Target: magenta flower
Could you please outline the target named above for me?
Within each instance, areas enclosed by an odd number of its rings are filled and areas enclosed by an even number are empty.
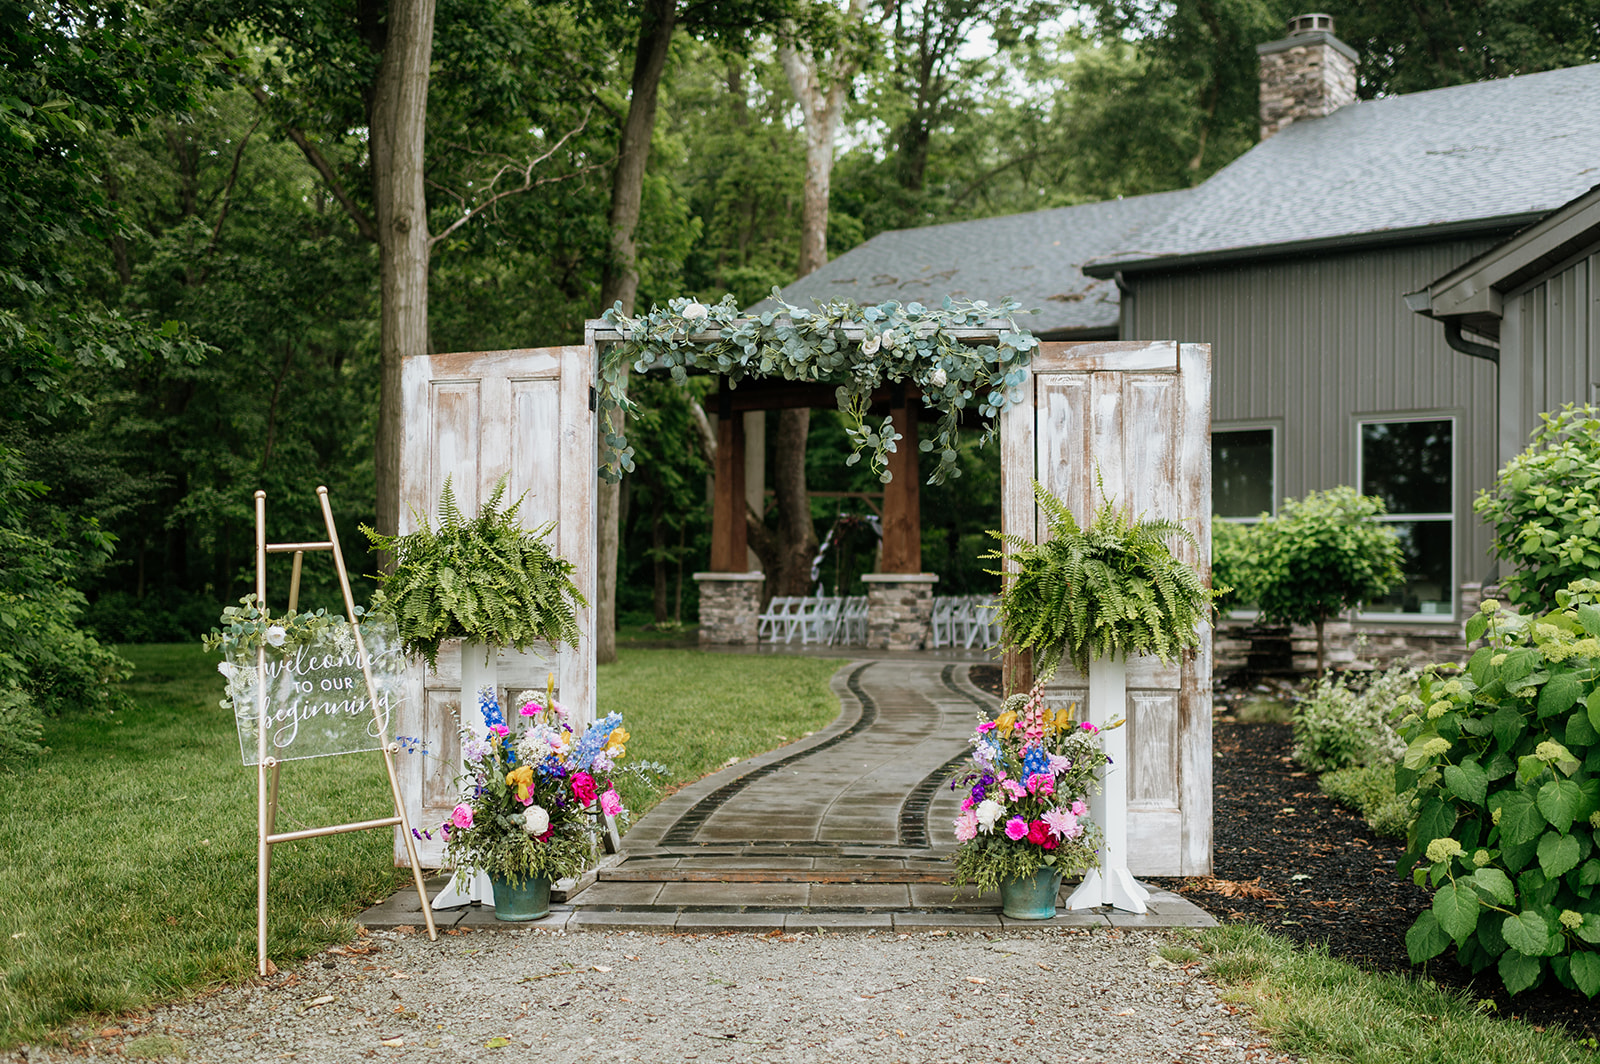
[[[529,701],[522,706],[519,711],[522,716],[529,717],[534,716],[542,712],[543,707],[534,701]]]
[[[977,725],[977,730],[981,733],[986,733],[995,729],[996,725],[993,721],[985,721]]]
[[[575,798],[586,808],[592,804],[597,794],[597,788],[594,780],[589,774],[581,771],[573,774],[571,778],[570,785]]]
[[[1099,729],[1089,721],[1084,721],[1081,726],[1082,730],[1092,735],[1098,734]]]
[[[1019,816],[1013,816],[1006,822],[1005,831],[1008,838],[1015,842],[1027,837],[1029,829],[1028,822]]]
[[[1054,777],[1046,773],[1034,773],[1027,778],[1026,787],[1028,793],[1043,796],[1054,795]]]
[[[614,789],[610,788],[601,793],[599,797],[602,810],[606,815],[615,816],[622,812],[623,806],[620,797]]]
[[[471,829],[473,825],[473,814],[471,808],[464,804],[458,804],[452,812],[449,823],[460,829]]]
[[[506,737],[509,733],[509,728],[503,724],[492,724],[489,729],[492,734],[502,738]]]

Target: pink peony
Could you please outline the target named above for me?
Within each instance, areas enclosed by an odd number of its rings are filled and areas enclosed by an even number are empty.
[[[591,776],[583,771],[572,774],[571,781],[571,788],[574,795],[584,808],[588,808],[593,802],[597,793],[597,788],[595,782]]]
[[[607,815],[615,817],[623,811],[623,804],[620,797],[614,789],[610,787],[599,796],[602,811]]]
[[[519,711],[521,716],[534,716],[542,712],[543,707],[535,701],[529,701],[521,706]]]
[[[1028,792],[1027,788],[1013,780],[1006,779],[999,782],[1007,795],[1014,799],[1019,799],[1025,796]]]
[[[495,724],[490,726],[490,731],[495,735],[502,738],[506,737],[509,733],[509,728],[503,724]]]
[[[1054,795],[1054,777],[1046,773],[1036,773],[1029,776],[1026,782],[1027,793],[1044,796]]]
[[[1008,838],[1014,841],[1020,841],[1028,835],[1029,829],[1027,822],[1021,816],[1013,816],[1006,822],[1005,831]]]
[[[1071,814],[1076,817],[1082,817],[1086,815],[1088,811],[1087,804],[1081,799],[1073,801],[1070,807]]]
[[[449,823],[460,829],[471,829],[473,825],[473,814],[471,808],[464,804],[458,804],[452,812]]]
[[[964,811],[954,822],[955,836],[958,842],[967,842],[973,840],[978,832],[978,821],[975,811]]]

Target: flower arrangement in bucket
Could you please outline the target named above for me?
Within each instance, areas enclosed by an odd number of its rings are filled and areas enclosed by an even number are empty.
[[[598,811],[617,818],[627,813],[608,776],[625,753],[629,735],[615,712],[579,732],[563,707],[552,699],[524,702],[509,723],[492,691],[484,690],[479,703],[488,734],[463,728],[463,798],[441,828],[446,841],[445,858],[458,876],[479,868],[493,881],[497,917],[504,920],[531,920],[547,914],[550,884],[581,873],[595,854],[590,819]]]
[[[1029,920],[1051,917],[1063,875],[1078,875],[1097,865],[1099,830],[1088,818],[1087,799],[1098,788],[1107,760],[1094,725],[1074,721],[1072,709],[1046,707],[1041,686],[1027,694],[1010,696],[996,719],[981,718],[973,736],[970,766],[950,784],[952,789],[969,788],[953,828],[959,845],[954,861],[956,886],[973,882],[983,891],[1000,890],[1006,915]]]

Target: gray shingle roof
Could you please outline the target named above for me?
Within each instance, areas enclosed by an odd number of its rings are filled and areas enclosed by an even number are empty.
[[[848,299],[867,306],[888,301],[938,303],[944,296],[995,303],[1007,297],[1041,313],[1017,321],[1036,334],[1114,328],[1118,321],[1118,293],[1113,283],[1086,277],[1079,267],[1088,260],[1127,246],[1142,228],[1164,219],[1194,192],[1183,190],[1036,212],[881,233],[783,290],[786,301],[809,308],[813,301]],[[749,309],[756,314],[773,307],[769,299]]]
[[[1240,157],[1196,189],[1181,209],[1093,265],[1096,273],[1154,258],[1218,254],[1229,251],[1508,217],[1556,209],[1600,180],[1600,63],[1585,66],[1355,103],[1323,118],[1299,121]]]

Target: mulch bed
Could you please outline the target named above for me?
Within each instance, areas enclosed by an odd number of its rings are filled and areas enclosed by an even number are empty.
[[[1432,898],[1395,870],[1405,848],[1400,841],[1373,835],[1358,814],[1319,792],[1316,779],[1293,761],[1289,725],[1239,722],[1220,710],[1213,723],[1214,875],[1154,882],[1186,895],[1221,921],[1248,921],[1300,943],[1325,944],[1331,955],[1369,970],[1416,973],[1405,951],[1404,934]],[[1449,960],[1431,962],[1426,971],[1437,982],[1495,1002],[1497,1015],[1522,1019],[1538,1027],[1560,1025],[1579,1037],[1600,1036],[1600,1012],[1592,1002],[1549,979],[1545,985],[1509,999],[1491,970],[1477,977]],[[970,676],[976,685],[999,696],[999,668],[974,665]],[[1217,706],[1238,705],[1244,691],[1218,691]]]

